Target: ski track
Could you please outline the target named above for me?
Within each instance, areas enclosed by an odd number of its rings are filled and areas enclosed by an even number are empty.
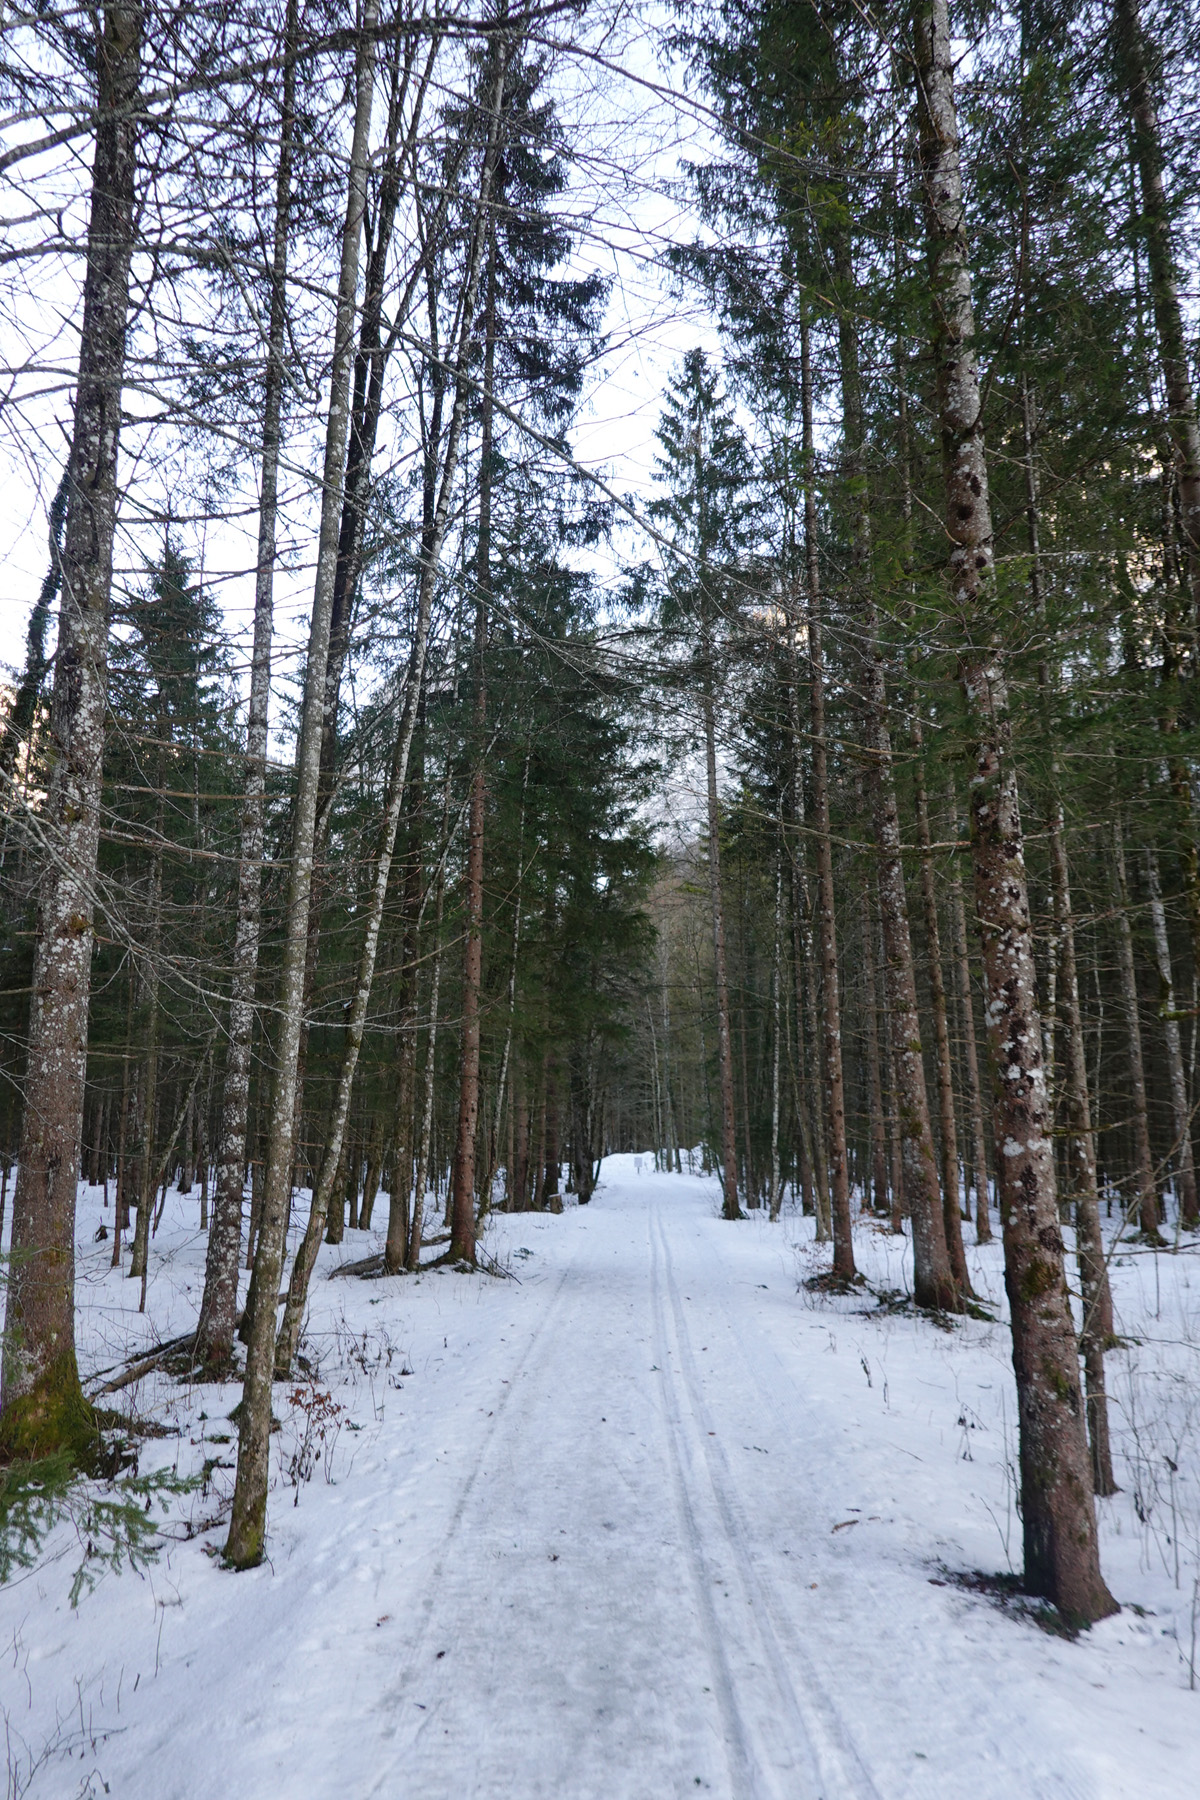
[[[657,1239],[658,1256],[652,1255],[651,1277],[657,1314],[664,1315],[664,1296],[669,1302],[683,1385],[694,1423],[694,1440],[702,1455],[703,1477],[711,1489],[719,1524],[718,1547],[736,1562],[742,1590],[743,1626],[751,1628],[762,1646],[758,1662],[771,1681],[779,1706],[767,1715],[775,1722],[775,1738],[783,1737],[772,1757],[781,1774],[793,1776],[791,1781],[771,1783],[770,1790],[783,1797],[796,1795],[794,1755],[802,1746],[807,1750],[807,1791],[822,1800],[879,1800],[878,1790],[851,1743],[844,1724],[824,1692],[793,1631],[784,1629],[788,1641],[786,1653],[779,1632],[780,1615],[754,1565],[747,1515],[723,1445],[707,1405],[674,1269],[671,1243],[657,1199],[651,1202],[650,1225],[652,1246]],[[723,1311],[722,1282],[716,1282],[705,1295]],[[798,1691],[789,1669],[789,1661],[799,1666],[804,1686]],[[733,1333],[733,1343],[744,1346],[744,1335]],[[668,1401],[674,1424],[680,1409]],[[761,1778],[748,1791],[757,1795],[762,1785]],[[751,1435],[763,1436],[756,1420]],[[779,1431],[769,1434],[779,1443]]]
[[[881,1800],[881,1793],[804,1645],[790,1602],[798,1584],[777,1584],[757,1573],[759,1556],[741,1492],[733,1476],[722,1433],[716,1430],[702,1399],[699,1370],[681,1302],[660,1201],[652,1213],[662,1247],[685,1375],[696,1402],[710,1469],[729,1540],[743,1566],[749,1601],[767,1622],[772,1659],[792,1715],[800,1719],[817,1749],[825,1800]],[[727,1353],[742,1366],[740,1394],[771,1416],[769,1429],[760,1417],[749,1435],[769,1441],[772,1453],[794,1451],[797,1419],[812,1410],[808,1399],[761,1328],[753,1308],[743,1308],[735,1322],[729,1304],[730,1281],[715,1237],[694,1227],[685,1235],[688,1246],[699,1249],[707,1265],[707,1278],[696,1283],[725,1328]],[[978,1716],[958,1720],[964,1739],[982,1762],[970,1785],[972,1794],[1018,1794],[1031,1800],[1094,1800],[1096,1785],[1079,1771],[1067,1768],[1052,1770],[1026,1757],[1016,1736],[1021,1721],[1010,1719],[1011,1733],[999,1739],[989,1718],[981,1742]],[[822,1505],[811,1493],[808,1506],[795,1505],[789,1524],[800,1539],[808,1521],[814,1542],[827,1531]],[[902,1789],[909,1800],[941,1800],[946,1793],[945,1775],[914,1773]],[[727,1396],[731,1385],[729,1365],[722,1368],[721,1389]],[[954,1708],[954,1686],[947,1685],[944,1704]],[[789,1678],[789,1666],[800,1677],[798,1686]],[[780,1517],[787,1501],[780,1495]],[[822,1421],[810,1420],[818,1433]],[[1001,1786],[991,1786],[999,1773]]]
[[[798,1288],[794,1229],[718,1219],[710,1182],[642,1171],[618,1157],[588,1210],[496,1221],[497,1242],[519,1262],[520,1285],[441,1271],[410,1283],[315,1283],[311,1343],[359,1436],[342,1438],[332,1481],[272,1488],[268,1566],[236,1579],[184,1544],[140,1579],[109,1579],[72,1614],[61,1562],[0,1593],[0,1638],[13,1652],[0,1668],[0,1698],[31,1744],[66,1733],[27,1789],[28,1800],[209,1800],[369,1800],[884,1800],[1182,1800],[1199,1740],[1192,1695],[1163,1686],[1154,1625],[1111,1622],[1075,1648],[929,1577],[939,1561],[976,1568],[989,1555],[973,1487],[995,1496],[996,1439],[964,1466],[947,1437],[960,1381],[989,1383],[1003,1353],[1002,1335],[944,1336],[922,1321],[868,1321],[853,1302],[811,1304]],[[164,1375],[152,1392],[200,1446],[232,1399],[206,1388],[182,1393]],[[368,1343],[399,1344],[405,1345],[400,1392],[366,1374]],[[97,1265],[97,1298],[111,1329],[127,1293]],[[363,1346],[360,1380],[345,1344]]]

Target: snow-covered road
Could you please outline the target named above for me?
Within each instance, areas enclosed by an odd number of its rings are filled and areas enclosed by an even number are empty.
[[[863,1300],[817,1300],[798,1287],[810,1254],[806,1221],[722,1223],[708,1181],[657,1173],[615,1157],[590,1208],[496,1220],[488,1245],[520,1280],[503,1282],[442,1271],[395,1282],[319,1281],[312,1331],[322,1382],[348,1411],[328,1472],[272,1494],[270,1565],[243,1577],[224,1574],[193,1540],[144,1577],[110,1578],[71,1614],[63,1564],[0,1593],[6,1710],[30,1747],[49,1741],[57,1707],[61,1741],[28,1790],[36,1797],[111,1792],[125,1800],[335,1800],[661,1800],[700,1792],[735,1800],[1156,1800],[1195,1795],[1200,1760],[1200,1695],[1188,1693],[1160,1620],[1126,1613],[1072,1645],[945,1581],[944,1570],[1004,1567],[1003,1536],[1019,1555],[1019,1529],[1004,1498],[1012,1388],[1003,1329],[971,1322],[948,1334],[908,1316],[866,1316]],[[209,1447],[233,1396],[162,1382],[156,1394]],[[191,1238],[182,1232],[156,1330],[194,1303]],[[898,1246],[863,1227],[863,1258],[882,1282]],[[282,1402],[281,1465],[294,1453],[303,1409]],[[1109,1579],[1124,1600],[1139,1559],[1109,1556]],[[109,1325],[128,1293],[97,1275]],[[993,1251],[978,1254],[978,1286],[998,1289]]]

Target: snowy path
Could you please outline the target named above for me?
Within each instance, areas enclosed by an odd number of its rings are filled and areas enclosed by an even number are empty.
[[[85,1754],[49,1760],[29,1791],[35,1798],[100,1794],[92,1769],[124,1800],[292,1800],[662,1800],[695,1793],[754,1800],[1183,1800],[1200,1768],[1200,1697],[1180,1689],[1178,1657],[1152,1625],[1124,1615],[1072,1646],[940,1582],[938,1567],[997,1567],[1003,1441],[986,1424],[1006,1379],[1004,1333],[984,1325],[948,1337],[921,1321],[864,1318],[855,1303],[814,1304],[796,1288],[804,1223],[721,1223],[707,1182],[635,1171],[632,1158],[615,1158],[590,1209],[497,1221],[491,1247],[510,1259],[521,1285],[438,1272],[409,1283],[322,1282],[313,1336],[329,1380],[337,1346],[351,1378],[340,1395],[359,1431],[341,1435],[333,1477],[272,1495],[271,1566],[239,1578],[223,1573],[191,1542],[142,1579],[110,1579],[72,1615],[60,1568],[0,1594],[4,1639],[14,1635],[4,1702],[29,1743],[45,1737],[48,1695]],[[174,1390],[196,1440],[214,1432],[213,1389]],[[965,1461],[957,1421],[973,1419],[984,1447]]]

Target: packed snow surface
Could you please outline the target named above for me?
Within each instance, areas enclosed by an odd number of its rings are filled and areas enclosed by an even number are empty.
[[[828,1262],[805,1219],[721,1221],[714,1182],[613,1156],[590,1207],[491,1220],[485,1250],[505,1279],[444,1269],[393,1279],[327,1278],[380,1240],[357,1232],[321,1254],[304,1349],[310,1373],[277,1390],[268,1563],[240,1576],[219,1566],[235,1448],[227,1416],[239,1392],[153,1375],[120,1397],[179,1434],[145,1442],[141,1467],[210,1468],[207,1487],[175,1503],[162,1556],[146,1573],[107,1574],[73,1611],[67,1596],[81,1546],[70,1524],[58,1527],[39,1566],[0,1591],[0,1677],[11,1794],[139,1800],[368,1800],[662,1800],[700,1793],[740,1800],[1193,1800],[1200,1789],[1200,1692],[1189,1689],[1200,1551],[1195,1426],[1200,1306],[1195,1257],[1116,1252],[1113,1269],[1121,1330],[1140,1341],[1109,1357],[1121,1494],[1101,1504],[1106,1575],[1124,1610],[1072,1643],[1011,1602],[955,1578],[1019,1567],[1021,1531],[1014,1504],[1015,1403],[1006,1326],[972,1318],[947,1329],[862,1295],[830,1297],[802,1285]],[[137,1284],[108,1270],[98,1189],[81,1201],[81,1344],[86,1373],[184,1329],[195,1314],[204,1263],[195,1196],[173,1196],[155,1242],[148,1314],[137,1315]],[[877,1290],[904,1290],[908,1246],[865,1219],[855,1233],[860,1264]],[[975,1284],[1001,1318],[1000,1250],[969,1250]]]

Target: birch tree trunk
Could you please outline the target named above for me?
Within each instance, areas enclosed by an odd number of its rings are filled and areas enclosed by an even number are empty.
[[[69,466],[69,494],[61,564],[61,597],[50,736],[53,764],[42,820],[54,852],[43,872],[38,907],[23,1121],[13,1215],[0,1392],[0,1445],[10,1456],[41,1457],[61,1448],[86,1457],[95,1441],[95,1419],[81,1392],[76,1359],[74,1317],[75,1219],[86,1053],[107,682],[107,651],[117,490],[117,468],[133,238],[137,124],[135,103],[140,77],[143,17],[140,6],[115,0],[97,14],[96,60],[97,111],[78,375]]]
[[[914,18],[914,61],[918,87],[919,165],[928,249],[937,412],[942,435],[953,623],[959,635],[959,677],[966,701],[974,764],[971,788],[972,854],[983,949],[989,1037],[997,1079],[996,1128],[998,1176],[1019,1416],[1022,1512],[1026,1586],[1054,1602],[1071,1625],[1088,1624],[1116,1609],[1100,1572],[1092,1482],[1074,1326],[1065,1281],[1036,992],[1034,956],[1004,665],[992,635],[994,575],[992,519],[988,491],[947,0],[918,0]]]
[[[286,19],[279,161],[277,169],[271,267],[271,289],[263,402],[260,492],[253,635],[232,978],[213,1209],[194,1356],[200,1368],[213,1372],[229,1364],[233,1349],[246,1170],[251,1061],[260,934],[266,762],[270,696],[274,565],[275,561],[287,301],[286,293],[295,119],[295,59],[289,54],[296,37],[298,0],[289,0]]]
[[[321,520],[301,722],[296,752],[296,793],[282,967],[278,997],[279,1029],[272,1091],[263,1208],[253,1275],[255,1294],[239,1423],[239,1443],[232,1518],[224,1555],[236,1569],[255,1565],[262,1559],[265,1530],[276,1304],[286,1233],[296,1126],[296,1076],[299,1057],[323,717],[324,691],[349,421],[349,393],[374,70],[374,32],[378,17],[377,0],[365,0],[356,52],[354,117],[336,307],[323,476]]]
[[[424,676],[432,604],[457,471],[458,455],[470,391],[469,368],[484,243],[488,230],[490,190],[498,152],[499,124],[508,48],[500,46],[499,67],[489,98],[491,113],[461,311],[455,362],[455,398],[448,432],[432,534],[422,558],[413,643],[407,675],[405,701],[392,764],[356,982],[346,1026],[345,1042],[328,1138],[304,1236],[296,1256],[276,1348],[276,1377],[286,1379],[294,1356],[309,1285],[341,1159],[352,1090],[372,990],[379,935]],[[474,1220],[472,1207],[472,1258]]]

